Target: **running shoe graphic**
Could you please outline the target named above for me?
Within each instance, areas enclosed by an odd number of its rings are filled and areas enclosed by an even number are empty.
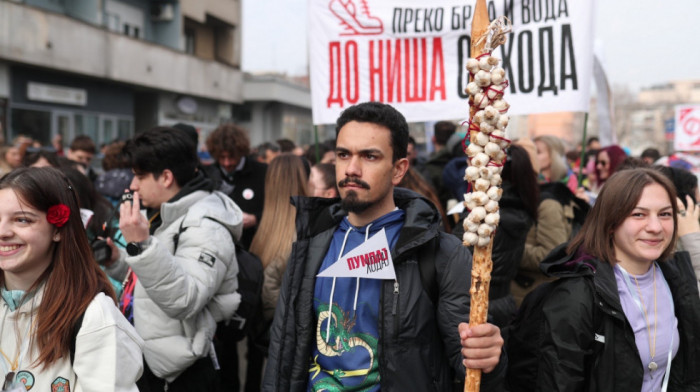
[[[380,18],[371,15],[367,0],[332,0],[329,4],[329,8],[334,15],[339,18],[346,31],[340,35],[375,35],[383,33],[383,24]],[[359,2],[359,10],[357,9],[356,2]]]

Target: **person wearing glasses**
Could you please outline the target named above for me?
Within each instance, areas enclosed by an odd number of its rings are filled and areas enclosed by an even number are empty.
[[[624,161],[627,156],[623,149],[617,145],[610,145],[599,150],[596,159],[595,174],[596,172],[595,189],[599,191],[607,180],[617,169],[620,164]]]

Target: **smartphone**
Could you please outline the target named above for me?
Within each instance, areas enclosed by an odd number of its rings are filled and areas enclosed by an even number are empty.
[[[121,200],[122,203],[128,201],[129,201],[133,203],[133,193],[132,191],[127,189],[122,195]]]
[[[111,248],[105,240],[99,239],[95,239],[91,245],[91,246],[95,260],[100,264],[108,263],[111,260],[112,252]]]

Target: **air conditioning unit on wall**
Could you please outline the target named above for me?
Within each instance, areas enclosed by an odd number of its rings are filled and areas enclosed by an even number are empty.
[[[173,4],[165,3],[152,3],[150,11],[152,21],[169,21],[173,20],[174,16],[174,8]]]

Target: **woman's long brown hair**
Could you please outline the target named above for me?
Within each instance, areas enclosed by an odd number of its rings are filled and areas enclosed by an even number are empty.
[[[81,220],[76,192],[67,179],[59,170],[52,168],[20,168],[4,176],[0,181],[0,189],[12,189],[22,202],[45,213],[53,205],[64,204],[70,208],[70,216],[65,225],[57,230],[61,240],[54,244],[52,262],[30,289],[31,292],[45,282],[44,294],[38,309],[36,330],[31,339],[38,345],[39,355],[35,362],[36,366],[48,367],[62,357],[68,355],[74,326],[95,296],[101,291],[115,300],[114,291],[108,279],[95,260]],[[4,284],[4,274],[0,274],[0,283]]]
[[[260,224],[257,230],[250,247],[251,252],[259,257],[264,267],[268,265],[274,260],[282,260],[285,264],[291,252],[292,244],[296,238],[296,230],[295,225],[296,209],[290,202],[290,196],[306,196],[308,178],[301,158],[290,154],[282,154],[274,159],[270,164],[267,170],[265,182],[265,197],[263,213]]]

